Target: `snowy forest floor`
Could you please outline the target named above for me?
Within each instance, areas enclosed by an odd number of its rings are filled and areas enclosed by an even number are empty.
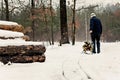
[[[67,44],[60,46],[58,46],[58,44],[51,46],[46,46],[47,50],[45,54],[46,56],[46,61],[43,63],[37,63],[39,62],[33,63],[24,64],[16,63],[12,63],[12,65],[2,65],[4,64],[0,63],[0,80],[120,80],[120,42],[108,43],[101,43],[101,53],[99,54],[94,54],[90,55],[84,54],[82,54],[81,55],[83,42],[76,42],[76,45],[72,46],[71,44]]]

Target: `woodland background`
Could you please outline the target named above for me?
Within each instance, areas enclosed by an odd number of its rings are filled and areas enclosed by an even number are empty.
[[[28,2],[27,3],[22,0],[1,0],[0,3],[0,20],[14,21],[17,22],[25,27],[24,34],[28,35],[29,37],[33,38],[33,30],[34,32],[34,40],[37,41],[47,41],[51,42],[53,36],[54,41],[59,41],[60,39],[60,6],[58,3],[54,8],[52,5],[52,0],[34,0],[36,2],[32,2],[33,0],[28,0]],[[76,41],[81,41],[90,40],[89,31],[89,26],[90,14],[91,12],[95,12],[98,18],[101,19],[103,27],[103,32],[101,40],[104,41],[108,42],[119,41],[120,39],[120,3],[103,5],[104,4],[89,5],[86,7],[87,6],[82,6],[77,9],[74,9],[72,4],[70,2],[66,2],[67,16],[68,33],[70,41],[72,38],[71,39],[72,34],[72,30],[73,16],[75,16],[75,22],[76,34],[75,32],[76,38],[75,36]],[[75,10],[75,15],[73,15],[73,11]],[[79,5],[81,5],[80,3]],[[34,25],[34,29],[33,27]]]

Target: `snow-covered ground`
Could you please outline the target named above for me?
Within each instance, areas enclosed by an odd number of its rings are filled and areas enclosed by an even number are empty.
[[[14,63],[11,65],[2,65],[4,64],[0,63],[0,80],[120,80],[120,42],[108,43],[102,43],[101,46],[101,50],[102,50],[100,54],[86,55],[88,54],[82,54],[81,55],[83,42],[77,42],[76,45],[72,46],[71,44],[67,44],[60,46],[57,44],[53,46],[46,46],[47,50],[45,54],[47,59],[46,60],[44,63],[32,63],[26,64]]]

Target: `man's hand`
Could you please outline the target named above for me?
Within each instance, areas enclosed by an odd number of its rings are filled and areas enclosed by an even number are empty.
[[[92,30],[90,30],[89,33],[92,33]]]

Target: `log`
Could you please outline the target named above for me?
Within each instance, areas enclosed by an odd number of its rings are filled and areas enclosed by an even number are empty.
[[[11,57],[9,60],[14,63],[26,63],[39,62],[44,62],[46,57],[45,57],[44,53],[43,55],[39,55],[29,56],[24,56],[26,55],[22,56],[21,55],[17,56]]]
[[[15,39],[18,38],[16,39],[20,38],[26,41],[30,41],[30,37],[26,35],[18,37],[1,37],[0,35],[0,39],[4,40],[11,39]]]
[[[6,25],[0,24],[0,29],[5,30],[14,31],[19,32],[23,32],[24,28],[22,25]]]
[[[28,55],[39,54],[40,55],[44,53],[46,49],[45,48],[44,46],[40,45],[25,45],[27,46],[23,45],[21,46],[10,46],[4,47],[0,47],[0,56],[9,55],[15,55],[19,54],[24,55]]]
[[[30,41],[30,37],[26,35],[22,36],[22,40],[23,39],[26,41]]]
[[[44,54],[46,50],[46,48],[42,45],[24,45],[20,46],[9,46],[5,47],[7,46],[1,47],[0,48],[0,61],[4,63],[5,64],[7,64],[9,61],[13,63],[24,63],[39,62],[44,62],[46,58]]]

